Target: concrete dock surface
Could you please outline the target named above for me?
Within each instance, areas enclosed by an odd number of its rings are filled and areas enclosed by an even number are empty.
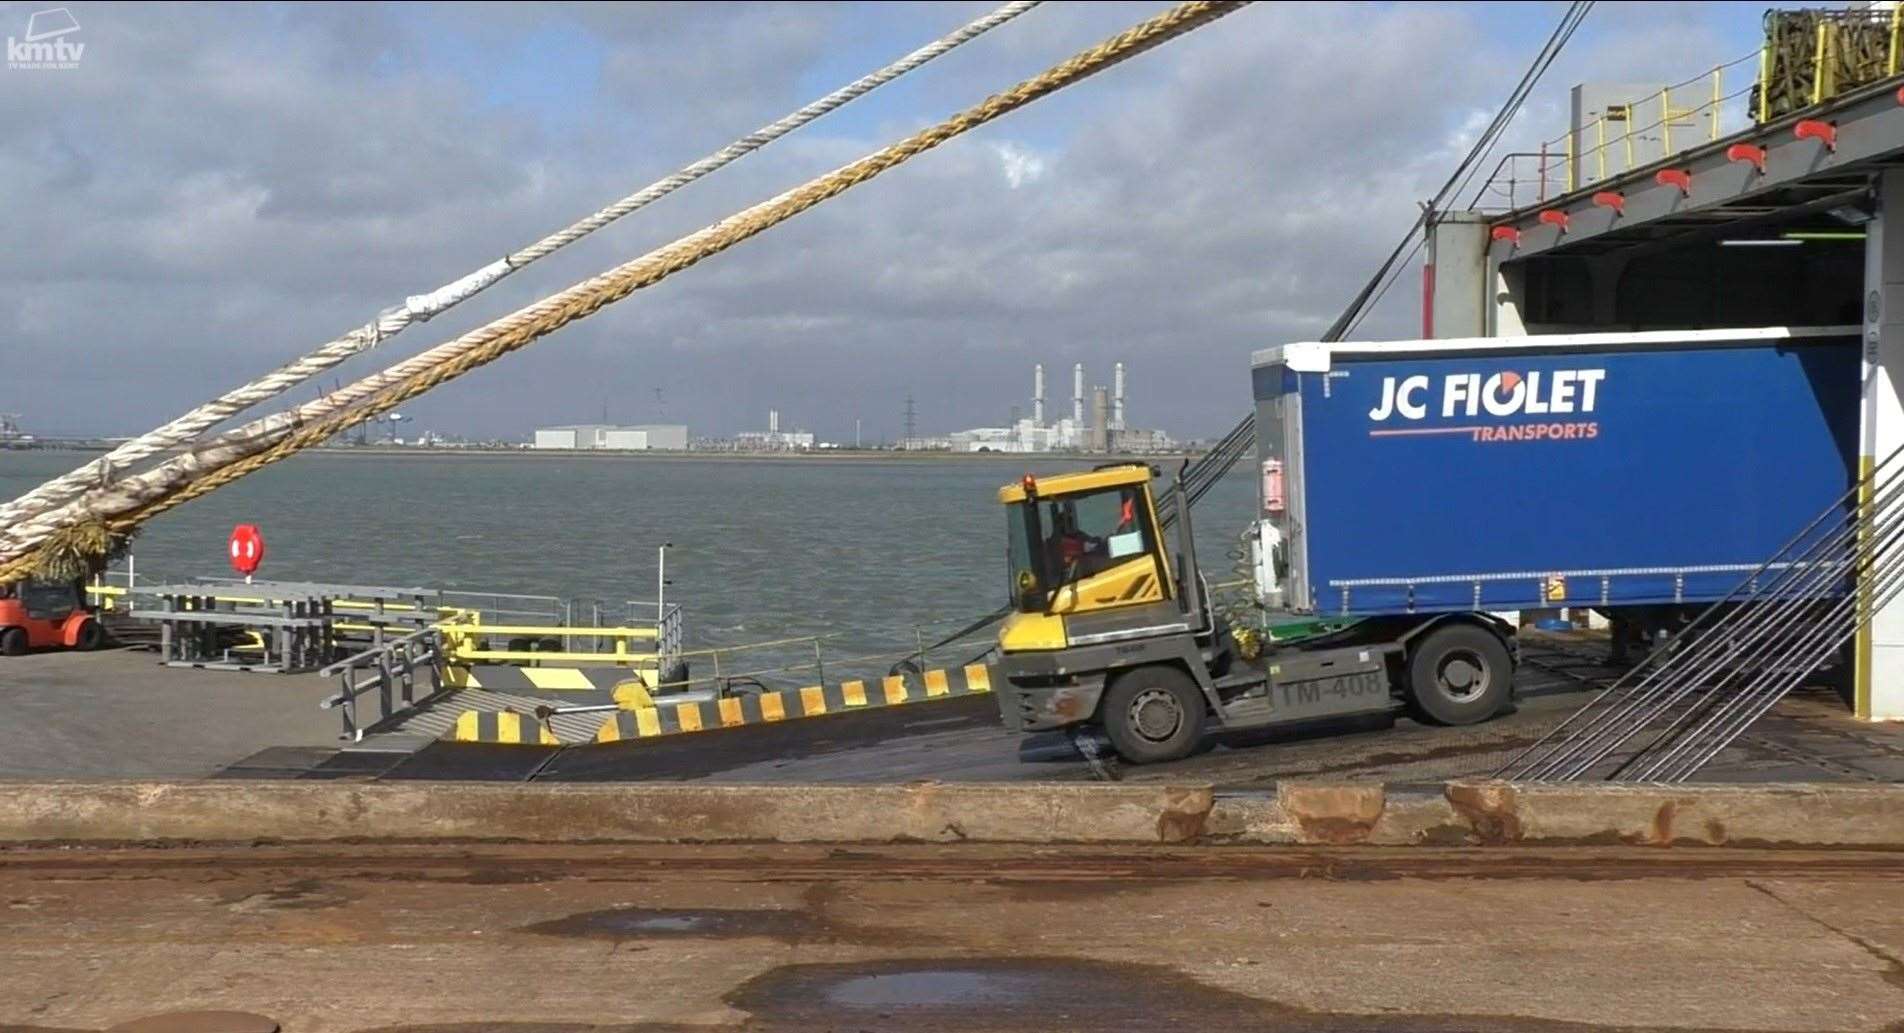
[[[262,746],[290,745],[334,749],[339,745],[339,716],[319,708],[320,701],[336,691],[334,682],[311,675],[257,674],[161,666],[151,651],[115,649],[92,653],[44,652],[0,659],[0,778],[206,777]]]
[[[0,853],[0,1029],[100,1030],[165,1011],[224,1009],[264,1014],[289,1031],[747,1031],[1260,1030],[1264,1031],[1879,1030],[1904,1028],[1904,872],[1896,854],[1862,851],[1612,848],[1478,850],[1230,847],[397,844],[345,844],[148,849],[10,847]]]
[[[1245,1030],[1249,1031],[1904,1030],[1904,729],[1855,723],[1827,692],[1790,697],[1708,772],[1730,786],[1589,788],[1426,783],[1492,767],[1579,705],[1613,670],[1555,653],[1527,668],[1518,712],[1474,728],[1435,728],[1408,721],[1219,744],[1178,764],[1126,770],[1123,785],[1098,784],[1079,760],[1027,763],[985,697],[602,747],[566,749],[415,742],[342,750],[320,679],[160,668],[143,652],[13,657],[0,674],[0,964],[0,1031],[231,1028],[162,1013],[252,1012],[289,1031],[545,1032]]]
[[[919,779],[972,782],[1083,781],[1095,776],[1059,735],[1046,736],[1043,748],[1002,728],[992,699],[976,696],[689,735],[571,748],[447,743],[399,731],[355,743],[341,741],[338,714],[317,707],[336,685],[312,675],[287,676],[162,667],[148,651],[118,650],[99,653],[43,653],[0,662],[0,779],[120,778],[381,779],[467,779],[546,782],[677,781],[744,783],[888,783]],[[1600,645],[1531,637],[1518,681],[1523,697],[1516,712],[1465,729],[1422,725],[1406,717],[1271,734],[1218,737],[1207,751],[1172,764],[1123,770],[1133,781],[1198,781],[1226,787],[1263,788],[1294,776],[1431,782],[1493,771],[1575,709],[1622,669],[1596,661]],[[1904,725],[1858,723],[1832,692],[1819,688],[1788,697],[1699,776],[1703,782],[1893,782],[1904,780]],[[461,709],[453,695],[434,705],[438,712]]]

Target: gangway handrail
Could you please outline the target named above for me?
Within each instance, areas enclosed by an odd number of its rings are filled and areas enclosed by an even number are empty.
[[[422,699],[427,700],[441,693],[444,685],[441,668],[444,661],[440,626],[430,626],[388,641],[333,663],[319,670],[320,677],[339,677],[339,693],[320,701],[319,709],[340,709],[344,738],[361,742],[365,729],[357,717],[357,698],[374,689],[379,693],[380,714],[370,727],[381,725],[401,709],[409,709],[419,702],[414,693],[414,674],[419,667],[427,670],[431,681],[431,691]],[[356,671],[374,667],[376,676],[361,682],[356,679]],[[393,707],[393,688],[400,690],[403,707]]]

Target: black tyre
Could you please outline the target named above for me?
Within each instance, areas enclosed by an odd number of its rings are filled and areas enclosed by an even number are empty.
[[[1443,624],[1414,643],[1408,655],[1408,698],[1417,716],[1442,725],[1470,725],[1494,717],[1504,709],[1511,698],[1513,667],[1507,648],[1498,635],[1482,627],[1464,623]]]
[[[81,627],[75,639],[75,649],[82,651],[91,651],[99,649],[105,642],[105,632],[103,627],[97,619],[89,619]]]
[[[1132,764],[1157,763],[1180,759],[1194,751],[1202,740],[1207,715],[1205,698],[1191,677],[1175,667],[1145,666],[1122,674],[1106,692],[1101,709],[1105,730],[1120,756]]]
[[[28,638],[25,630],[17,627],[0,630],[0,655],[9,656],[17,656],[24,655],[28,648]]]

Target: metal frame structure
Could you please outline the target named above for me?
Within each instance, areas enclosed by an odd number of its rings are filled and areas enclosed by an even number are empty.
[[[1870,177],[1885,166],[1904,162],[1904,78],[1893,77],[1798,113],[1760,125],[1558,197],[1550,203],[1521,209],[1490,221],[1489,261],[1495,266],[1552,253],[1600,254],[1666,242],[1676,244],[1748,229],[1753,225],[1857,202],[1870,187]]]

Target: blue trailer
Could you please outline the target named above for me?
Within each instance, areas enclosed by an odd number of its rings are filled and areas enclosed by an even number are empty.
[[[1267,556],[1262,588],[1290,612],[1359,617],[1580,607],[1651,614],[1721,599],[1819,513],[1842,499],[1856,479],[1860,355],[1856,328],[1761,328],[1363,343],[1293,344],[1257,352],[1252,363]]]
[[[1445,725],[1485,721],[1512,705],[1517,629],[1501,613],[1546,608],[1595,608],[1638,637],[1670,627],[1730,593],[1824,511],[1848,504],[1857,473],[1861,355],[1856,328],[1766,328],[1477,339],[1285,344],[1252,357],[1262,514],[1256,524],[1258,593],[1272,619],[1257,627],[1235,627],[1211,607],[1198,567],[1186,493],[1175,491],[1176,543],[1172,556],[1150,485],[1155,471],[1138,463],[1022,481],[999,490],[1007,511],[1012,610],[1001,628],[995,693],[1006,725],[1021,731],[1070,729],[1087,755],[1105,744],[1132,762],[1171,760],[1192,751],[1209,727],[1247,729],[1407,710]]]

